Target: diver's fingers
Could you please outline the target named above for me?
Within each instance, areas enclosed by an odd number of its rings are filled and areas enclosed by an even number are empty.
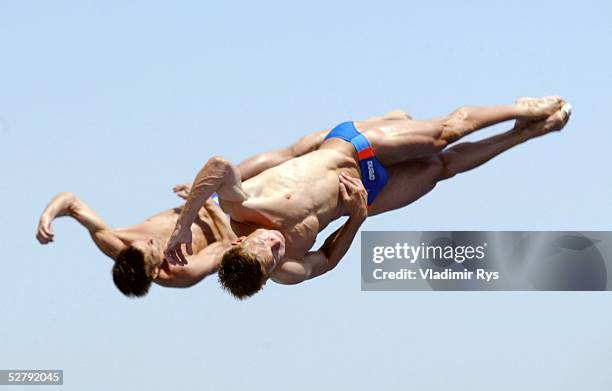
[[[345,175],[344,175],[340,177],[341,181],[347,188],[351,193],[357,190],[358,190],[358,186],[350,178]]]
[[[344,201],[348,201],[350,198],[348,194],[347,190],[344,184],[345,183],[340,182],[340,191],[342,198]]]
[[[358,179],[351,176],[343,172],[342,174],[345,179],[352,184],[357,186],[359,181]]]
[[[360,179],[355,177],[348,177],[348,178],[351,182],[352,183],[358,188],[363,187],[363,185]]]
[[[41,244],[48,244],[50,241],[50,239],[46,238],[40,231],[38,234],[37,232],[36,238],[39,242]]]
[[[178,264],[178,261],[175,252],[174,248],[167,250],[165,254],[166,256],[166,258],[170,264],[174,265]]]
[[[183,266],[187,264],[187,261],[184,254],[183,253],[181,248],[179,247],[176,251],[176,253],[180,261],[180,265]]]

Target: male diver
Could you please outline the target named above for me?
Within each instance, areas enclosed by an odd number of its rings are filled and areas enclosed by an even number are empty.
[[[208,200],[200,209],[191,227],[193,238],[193,255],[189,255],[189,266],[183,267],[172,265],[164,261],[163,250],[176,222],[181,208],[175,208],[158,213],[141,223],[129,227],[115,228],[109,226],[90,208],[72,193],[62,192],[53,198],[40,217],[36,237],[41,244],[47,244],[54,241],[52,223],[55,218],[65,216],[72,217],[86,228],[97,247],[106,255],[115,261],[112,271],[113,280],[117,288],[126,296],[139,297],[147,294],[152,282],[169,287],[190,287],[217,270],[220,257],[227,246],[235,237],[230,228],[228,218],[212,200]],[[175,186],[175,192],[182,197],[186,197],[188,185]]]
[[[222,285],[236,297],[242,300],[259,291],[268,279],[284,284],[295,284],[320,275],[334,268],[345,254],[365,218],[406,206],[433,189],[437,182],[474,168],[512,147],[530,139],[563,128],[569,119],[571,108],[561,97],[522,98],[512,104],[492,107],[462,107],[447,116],[425,121],[414,120],[401,111],[360,122],[345,122],[332,129],[307,136],[281,154],[276,154],[272,164],[262,164],[250,179],[241,181],[239,170],[222,157],[212,157],[198,173],[164,253],[169,265],[190,265],[183,249],[190,255],[197,251],[190,228],[197,217],[200,209],[214,192],[218,194],[221,208],[230,215],[230,225],[238,238],[225,248],[218,272]],[[508,120],[516,120],[514,127],[507,132],[480,141],[450,145],[471,132]],[[349,215],[348,220],[328,238],[318,250],[310,251],[318,233],[331,222],[343,215]]]

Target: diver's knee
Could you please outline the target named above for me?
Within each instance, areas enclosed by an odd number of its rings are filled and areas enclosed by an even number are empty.
[[[434,185],[443,174],[444,170],[444,163],[439,155],[441,154],[436,154],[422,159],[421,162],[427,174],[425,175],[429,178],[434,178]]]
[[[457,159],[458,155],[455,151],[445,151],[437,155],[438,159],[442,166],[440,171],[439,180],[443,180],[451,178],[455,176],[459,171],[458,163]]]
[[[452,142],[463,135],[473,130],[475,125],[473,120],[470,115],[470,110],[466,107],[461,107],[442,119],[443,129],[442,136],[448,141]]]

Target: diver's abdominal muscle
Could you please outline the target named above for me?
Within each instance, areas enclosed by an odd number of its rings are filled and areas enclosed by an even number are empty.
[[[282,211],[282,215],[286,218],[290,216],[292,221],[301,220],[313,215],[320,219],[322,223],[326,224],[325,220],[337,217],[339,194],[339,172],[345,172],[352,176],[359,177],[356,161],[351,165],[351,157],[347,157],[333,150],[319,150],[293,159],[273,168],[267,170],[244,183],[245,190],[252,198],[247,202],[251,207],[253,203],[257,203],[260,208]]]
[[[287,193],[292,197],[304,195],[310,198],[322,198],[327,201],[331,196],[336,197],[338,193],[339,182],[338,175],[342,170],[352,176],[358,176],[359,174],[356,162],[351,162],[352,159],[332,150],[318,150],[286,162],[263,172],[245,183],[245,189],[249,194],[253,194],[249,189],[259,189],[261,194],[256,195],[278,196],[282,193]]]

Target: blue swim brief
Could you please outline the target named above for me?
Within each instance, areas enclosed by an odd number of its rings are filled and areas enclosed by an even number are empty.
[[[331,130],[325,138],[325,140],[332,138],[339,138],[353,144],[357,152],[361,171],[361,180],[368,194],[368,206],[372,204],[377,195],[381,192],[388,180],[388,172],[378,160],[375,156],[372,147],[368,141],[355,127],[353,122],[343,122]]]

